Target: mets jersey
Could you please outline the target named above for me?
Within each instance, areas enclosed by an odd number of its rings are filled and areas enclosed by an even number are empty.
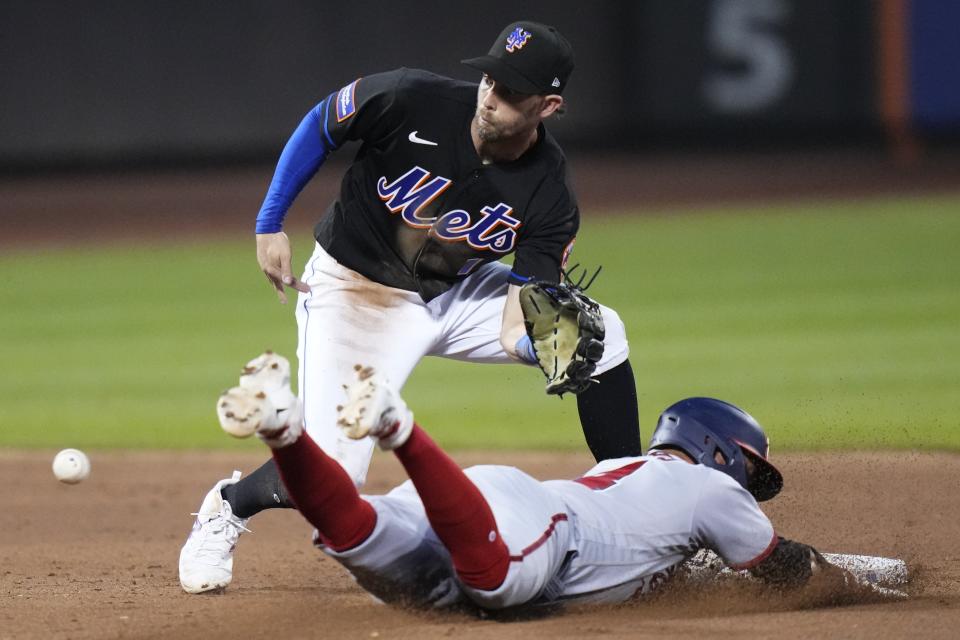
[[[307,117],[287,145],[258,220],[258,233],[279,231],[281,219],[298,191],[319,167],[326,155],[349,141],[361,141],[360,149],[342,180],[339,195],[314,229],[317,241],[337,262],[381,284],[418,293],[427,302],[475,271],[481,265],[515,253],[511,283],[522,284],[530,278],[556,281],[579,224],[578,206],[568,183],[565,155],[541,123],[535,144],[514,162],[484,164],[475,149],[469,129],[477,106],[477,85],[409,68],[362,77],[324,99]]]
[[[558,577],[563,586],[556,600],[573,599],[600,602],[619,602],[639,593],[648,593],[669,578],[682,562],[700,548],[713,549],[731,568],[742,569],[755,566],[772,552],[778,542],[773,527],[752,496],[734,480],[722,472],[700,465],[691,464],[666,452],[653,451],[647,456],[603,461],[574,481],[547,481],[544,486],[562,499],[568,508],[574,534],[571,558]]]

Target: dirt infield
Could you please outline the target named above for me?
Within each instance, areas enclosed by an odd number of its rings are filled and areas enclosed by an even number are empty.
[[[583,608],[540,619],[509,622],[482,621],[462,614],[408,612],[373,603],[336,563],[310,547],[308,525],[293,511],[271,511],[254,518],[239,547],[234,584],[222,595],[189,596],[180,591],[177,579],[177,553],[205,490],[235,467],[250,472],[263,458],[252,454],[154,452],[148,453],[92,452],[93,476],[78,486],[56,483],[49,469],[53,451],[0,453],[0,485],[8,489],[0,519],[0,638],[240,638],[283,637],[376,638],[631,637],[730,637],[749,630],[750,637],[955,638],[960,627],[960,455],[917,453],[795,455],[778,458],[788,486],[766,509],[781,534],[812,543],[823,550],[903,557],[916,574],[909,602],[802,611],[790,602],[724,587],[694,596],[676,590],[653,601],[602,608]],[[474,452],[456,457],[463,464],[495,462],[519,465],[539,477],[573,477],[590,464],[585,454],[515,454]],[[378,454],[373,462],[369,492],[381,493],[403,477],[391,455]]]
[[[222,595],[188,596],[177,585],[177,554],[205,490],[236,467],[248,473],[264,460],[262,455],[170,452],[92,452],[93,476],[72,488],[55,482],[49,468],[54,452],[0,452],[0,485],[6,489],[0,521],[0,638],[350,638],[639,638],[732,637],[956,638],[960,633],[960,455],[918,453],[785,456],[778,460],[788,482],[784,493],[765,507],[781,533],[826,550],[907,558],[916,575],[908,602],[805,611],[790,603],[727,587],[694,595],[675,591],[655,600],[616,607],[570,610],[550,618],[506,623],[447,613],[411,613],[372,603],[339,566],[309,546],[309,528],[296,512],[274,511],[256,517],[240,544],[234,584]],[[271,170],[0,179],[0,250],[110,242],[123,243],[249,233]],[[930,157],[906,167],[879,156],[835,155],[691,159],[686,157],[573,161],[584,215],[609,207],[651,212],[697,206],[815,198],[955,192],[960,184],[960,157]],[[517,465],[539,477],[574,477],[590,465],[587,454],[473,453],[457,456],[461,463],[494,462]],[[307,227],[335,191],[339,170],[331,169],[308,187],[290,215],[298,227]],[[379,494],[401,479],[400,467],[387,455],[376,456],[368,491]]]

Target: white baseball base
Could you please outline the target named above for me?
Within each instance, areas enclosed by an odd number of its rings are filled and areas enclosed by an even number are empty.
[[[893,588],[905,585],[909,580],[909,571],[906,563],[901,559],[872,556],[829,553],[823,553],[824,558],[832,564],[848,571],[860,580],[882,587]]]
[[[860,581],[874,586],[878,592],[905,597],[907,596],[897,588],[904,586],[909,580],[909,571],[906,563],[901,559],[851,554],[823,553],[824,558],[831,563],[850,572]],[[688,580],[695,582],[711,582],[725,575],[739,574],[746,577],[750,575],[748,571],[736,572],[726,566],[721,558],[710,550],[702,549],[683,564],[683,572]]]

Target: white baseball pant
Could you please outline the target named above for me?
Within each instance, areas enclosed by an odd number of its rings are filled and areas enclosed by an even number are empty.
[[[335,423],[337,406],[345,401],[344,385],[353,380],[353,365],[374,366],[400,390],[420,359],[429,355],[483,363],[516,363],[503,349],[499,341],[510,266],[490,262],[427,304],[417,293],[385,286],[341,265],[318,244],[306,266],[302,280],[311,287],[309,293],[299,293],[296,311],[298,327],[299,393],[304,405],[306,430],[320,447],[344,466],[358,487],[364,484],[374,445],[371,439],[352,440],[341,434]],[[629,354],[624,325],[614,310],[601,306],[606,329],[604,354],[595,373],[602,373],[624,362]]]
[[[463,595],[485,609],[503,609],[543,600],[549,602],[563,589],[558,576],[575,543],[571,523],[562,499],[533,478],[514,467],[486,465],[468,468],[464,471],[481,492],[492,510],[502,539],[511,554],[510,566],[502,585],[493,591],[477,590],[462,584],[455,576],[449,554],[430,527],[423,505],[412,483],[408,481],[383,496],[364,496],[377,511],[377,523],[371,535],[360,545],[344,552],[325,551],[351,571],[362,588],[386,602],[439,608],[461,600]]]

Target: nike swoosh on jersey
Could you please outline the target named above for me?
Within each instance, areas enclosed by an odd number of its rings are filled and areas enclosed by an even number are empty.
[[[421,138],[417,135],[419,131],[415,130],[408,135],[408,140],[413,143],[431,146],[438,146],[438,143],[434,142]]]

